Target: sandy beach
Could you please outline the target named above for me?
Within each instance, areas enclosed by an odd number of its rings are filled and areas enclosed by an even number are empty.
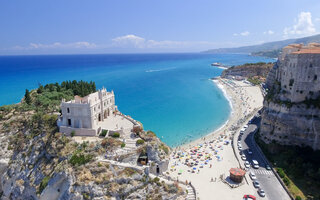
[[[191,182],[197,191],[197,195],[201,200],[208,199],[242,199],[244,194],[252,194],[256,195],[256,191],[252,185],[250,180],[246,174],[248,182],[245,179],[240,186],[236,188],[232,188],[222,181],[220,177],[224,175],[224,179],[229,176],[229,169],[235,167],[239,167],[239,163],[236,158],[231,145],[232,134],[241,129],[249,120],[248,116],[255,112],[263,106],[263,97],[259,86],[252,86],[242,81],[237,81],[220,78],[214,81],[220,89],[221,88],[231,105],[232,109],[229,119],[222,127],[206,136],[192,142],[185,144],[174,149],[171,155],[169,165],[169,169],[167,173],[170,177],[184,182],[186,181]]]

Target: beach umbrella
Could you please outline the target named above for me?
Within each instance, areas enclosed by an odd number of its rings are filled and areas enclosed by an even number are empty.
[[[193,170],[196,170],[198,168],[194,167]]]

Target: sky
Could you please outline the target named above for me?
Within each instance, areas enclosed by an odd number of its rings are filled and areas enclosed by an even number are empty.
[[[58,54],[117,53],[197,52],[215,48],[243,46],[292,38],[296,38],[313,35],[320,33],[320,0],[203,0],[90,0],[32,0],[24,1],[0,0],[0,55]]]

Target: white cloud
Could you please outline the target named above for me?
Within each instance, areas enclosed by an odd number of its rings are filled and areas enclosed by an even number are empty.
[[[135,35],[129,34],[131,35],[128,35],[117,37],[111,40],[115,46],[131,46],[139,48],[143,48],[145,46],[145,42],[146,42],[144,38]]]
[[[283,32],[285,36],[292,35],[305,35],[305,36],[314,34],[316,31],[314,24],[312,22],[312,17],[310,12],[302,12],[298,15],[298,19],[294,21],[297,22],[291,27],[286,27]]]
[[[234,33],[233,36],[247,36],[251,33],[248,31],[243,31],[245,32],[238,33]]]
[[[13,49],[18,50],[26,50],[43,49],[78,49],[85,48],[87,49],[92,48],[96,48],[97,46],[96,44],[87,42],[83,42],[65,43],[56,42],[51,44],[32,43],[31,43],[27,46],[17,46],[13,47]]]
[[[249,31],[245,31],[245,32],[240,33],[240,35],[245,36],[247,36],[251,33]]]
[[[266,31],[264,32],[265,36],[266,34],[269,35],[273,35],[274,33],[274,31],[270,30]]]
[[[164,40],[160,41],[152,40],[148,40],[144,38],[132,34],[128,34],[130,35],[120,36],[112,39],[112,46],[116,47],[133,48],[182,48],[200,45],[213,45],[215,44],[210,42],[204,41],[178,41]]]

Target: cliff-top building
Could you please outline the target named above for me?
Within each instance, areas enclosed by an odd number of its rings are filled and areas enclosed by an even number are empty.
[[[309,146],[315,149],[320,149],[320,112],[319,108],[320,102],[320,44],[316,43],[311,43],[308,45],[297,44],[289,45],[284,48],[277,62],[268,75],[266,85],[270,90],[264,102],[264,112],[263,110],[260,132],[263,140],[268,143],[274,141],[284,144]]]
[[[75,96],[75,99],[67,102],[63,100],[61,103],[61,111],[62,115],[58,122],[60,132],[64,133],[69,134],[73,131],[78,135],[94,136],[100,133],[102,129],[103,123],[106,120],[117,110],[117,106],[115,104],[115,100],[113,91],[107,92],[104,88],[100,90],[85,97]]]

